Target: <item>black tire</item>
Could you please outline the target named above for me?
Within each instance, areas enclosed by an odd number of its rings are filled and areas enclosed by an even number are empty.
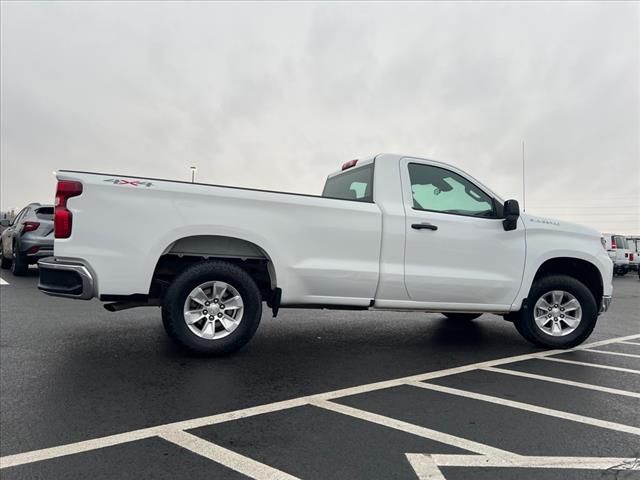
[[[5,269],[9,269],[11,266],[11,260],[10,258],[6,258],[4,254],[4,250],[1,246],[0,249],[0,268]]]
[[[598,314],[597,302],[590,290],[578,280],[572,277],[561,275],[551,275],[537,280],[532,287],[527,302],[527,308],[514,317],[514,324],[519,333],[527,340],[535,345],[550,348],[558,348],[562,349],[575,347],[587,339],[595,327]],[[534,319],[534,305],[542,295],[553,290],[563,290],[573,295],[578,301],[582,309],[582,318],[577,328],[572,332],[563,336],[551,336],[540,329]]]
[[[443,315],[447,318],[451,320],[458,321],[471,321],[481,316],[483,314],[479,313],[443,313]]]
[[[26,258],[18,252],[16,247],[14,247],[13,256],[11,262],[11,271],[14,276],[23,276],[27,275],[28,271],[29,265]]]
[[[175,278],[168,289],[164,298],[162,308],[163,325],[168,335],[179,345],[194,354],[206,356],[222,356],[235,352],[245,345],[253,336],[259,325],[262,312],[262,300],[260,292],[255,282],[249,274],[240,267],[224,261],[207,261],[195,265],[187,269]],[[203,339],[191,331],[185,322],[183,308],[188,295],[198,286],[206,282],[215,280],[225,282],[234,287],[241,296],[244,304],[244,309],[241,320],[237,328],[225,337],[217,339]]]

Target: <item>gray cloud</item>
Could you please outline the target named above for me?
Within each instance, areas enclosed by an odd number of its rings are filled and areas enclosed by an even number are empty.
[[[52,201],[55,169],[66,168],[187,179],[190,165],[197,165],[199,181],[318,193],[326,175],[346,160],[383,151],[408,153],[447,161],[465,169],[506,197],[521,198],[520,144],[526,142],[528,210],[587,224],[604,231],[640,233],[640,84],[639,7],[637,3],[329,3],[244,3],[6,2],[2,4],[1,208],[18,207],[31,201]]]

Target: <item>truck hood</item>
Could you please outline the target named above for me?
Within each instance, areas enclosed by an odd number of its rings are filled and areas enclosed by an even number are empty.
[[[547,217],[538,216],[527,213],[522,213],[521,217],[525,224],[526,230],[541,230],[554,231],[560,233],[564,233],[586,237],[591,237],[599,239],[601,237],[601,233],[595,229],[574,223]]]

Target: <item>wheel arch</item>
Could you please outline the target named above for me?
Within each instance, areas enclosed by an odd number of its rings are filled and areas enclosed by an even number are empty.
[[[601,305],[604,286],[602,276],[597,266],[591,262],[580,258],[563,256],[548,259],[541,264],[538,268],[528,291],[530,291],[534,284],[540,279],[547,276],[556,274],[569,276],[574,278],[584,284],[592,293],[599,309]]]
[[[264,300],[269,302],[277,287],[277,277],[274,262],[268,252],[261,246],[249,240],[236,236],[208,234],[186,235],[175,239],[164,248],[155,265],[149,292],[149,296],[163,296],[163,291],[173,278],[191,265],[208,259],[224,260],[239,266],[252,276],[258,285]]]

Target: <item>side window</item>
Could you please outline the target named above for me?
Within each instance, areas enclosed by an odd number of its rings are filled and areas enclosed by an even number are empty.
[[[410,163],[408,167],[414,208],[418,209],[451,214],[489,218],[495,218],[495,212],[492,198],[466,179],[455,173],[442,168],[429,165]]]
[[[348,200],[356,200],[366,202],[373,202],[373,165],[366,166],[347,171],[334,176],[328,179],[325,185],[322,195],[324,197]]]

